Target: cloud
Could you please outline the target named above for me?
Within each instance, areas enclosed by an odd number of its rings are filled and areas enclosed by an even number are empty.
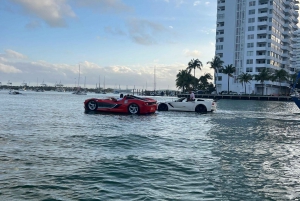
[[[211,3],[209,2],[205,2],[205,5],[209,5]]]
[[[125,12],[129,12],[133,10],[133,9],[125,4],[120,0],[75,0],[76,4],[81,7],[87,7],[92,9],[96,11],[99,11],[103,13],[109,13],[113,12],[116,13]]]
[[[160,24],[146,20],[138,19],[132,19],[127,22],[128,27],[130,36],[134,42],[144,45],[150,45],[155,44],[159,41],[159,36],[168,32],[166,28]]]
[[[41,25],[39,21],[35,20],[32,21],[25,25],[27,26],[24,26],[28,29],[35,29],[41,27]]]
[[[200,5],[201,3],[201,1],[195,1],[193,5],[196,6]]]
[[[184,55],[188,57],[200,57],[201,55],[201,53],[197,50],[189,51],[191,50],[188,49],[184,50]]]
[[[4,54],[0,54],[0,59],[1,57],[3,58],[7,58],[22,59],[27,59],[27,56],[24,55],[18,52],[8,49],[6,49]]]
[[[22,71],[14,67],[15,66],[8,65],[1,63],[0,64],[0,71],[4,73],[21,73]]]
[[[25,13],[29,15],[37,17],[42,20],[50,26],[53,27],[64,27],[66,26],[65,17],[76,17],[76,16],[72,9],[66,2],[66,0],[11,0],[14,2],[20,5]],[[31,24],[27,25],[25,26],[27,27]]]
[[[170,29],[173,29],[173,26],[169,26]]]
[[[107,27],[104,28],[107,33],[114,35],[126,35],[126,33],[121,30],[117,28]]]

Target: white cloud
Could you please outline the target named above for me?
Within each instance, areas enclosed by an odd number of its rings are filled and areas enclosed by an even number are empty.
[[[209,5],[211,3],[209,2],[205,2],[205,5]]]
[[[190,51],[189,49],[186,49],[183,51],[185,56],[190,57],[200,57],[201,55],[201,53],[197,50]]]
[[[71,7],[67,4],[66,0],[11,0],[14,2],[22,6],[22,8],[26,14],[37,17],[45,22],[52,27],[62,27],[66,26],[65,17],[76,17],[76,16]],[[31,25],[29,24],[28,23],[27,27]]]
[[[200,5],[201,3],[201,1],[195,1],[193,5],[196,6]]]
[[[5,49],[5,54],[0,55],[0,57],[10,58],[19,59],[27,59],[27,56],[24,55],[18,52],[8,49],[6,51]]]
[[[8,65],[1,63],[0,64],[0,71],[4,73],[21,73],[22,71],[14,67],[15,66]]]
[[[159,36],[168,32],[168,30],[162,25],[161,24],[146,20],[140,19],[132,19],[128,21],[128,27],[130,36],[134,42],[144,45],[149,45],[156,44]]]
[[[173,29],[173,26],[169,26],[170,29]]]

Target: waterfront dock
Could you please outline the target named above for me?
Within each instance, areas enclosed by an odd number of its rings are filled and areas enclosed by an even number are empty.
[[[225,95],[205,94],[195,94],[195,97],[198,98],[208,98],[217,100],[222,99],[242,100],[253,100],[270,101],[292,101],[291,97],[289,96],[269,96],[251,95]],[[189,94],[179,94],[178,97],[189,97]]]

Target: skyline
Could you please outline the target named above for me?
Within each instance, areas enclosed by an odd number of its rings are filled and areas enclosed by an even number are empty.
[[[137,0],[87,0],[83,1],[77,0],[49,0],[45,1],[33,0],[3,0],[0,6],[1,29],[0,58],[0,83],[5,84],[9,81],[16,85],[24,82],[29,83],[44,82],[48,85],[53,85],[60,82],[67,86],[74,86],[78,78],[79,64],[81,73],[81,87],[86,76],[86,87],[94,87],[101,76],[101,87],[105,79],[105,86],[112,88],[116,86],[145,89],[147,84],[148,91],[154,88],[154,67],[156,71],[156,89],[176,89],[175,83],[176,75],[181,69],[185,69],[191,59],[199,59],[203,64],[202,71],[197,70],[195,74],[198,78],[205,73],[214,73],[206,63],[214,57],[215,51],[215,39],[217,4],[216,0],[197,1],[193,0],[145,0],[139,5]]]

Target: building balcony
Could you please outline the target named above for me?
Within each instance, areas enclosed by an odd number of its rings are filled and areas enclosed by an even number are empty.
[[[269,5],[268,4],[268,3],[264,4],[261,4],[256,7],[259,9],[267,9]]]
[[[281,33],[284,35],[286,35],[291,37],[292,33],[291,31],[285,31]]]
[[[292,22],[292,18],[291,17],[286,15],[285,17],[284,15],[284,20],[285,20],[291,23]]]
[[[264,34],[268,33],[268,30],[266,29],[262,29],[264,30],[257,30],[257,34]]]
[[[296,43],[297,42],[297,38],[293,37],[290,38],[292,42]]]
[[[269,39],[265,38],[257,38],[256,42],[260,43],[264,43],[269,41]]]
[[[283,53],[281,56],[285,58],[289,58],[291,56],[287,53]]]
[[[260,26],[264,26],[271,25],[271,23],[267,21],[261,21],[256,23],[258,24],[256,25]]]
[[[257,15],[258,19],[260,17],[268,17],[268,13],[266,12],[264,13],[258,13]]]
[[[266,55],[256,55],[255,59],[267,59],[268,56]]]
[[[297,24],[299,21],[297,17],[293,16],[292,15],[292,19],[295,24]]]
[[[292,24],[292,27],[294,31],[298,30],[298,26],[296,24]]]

